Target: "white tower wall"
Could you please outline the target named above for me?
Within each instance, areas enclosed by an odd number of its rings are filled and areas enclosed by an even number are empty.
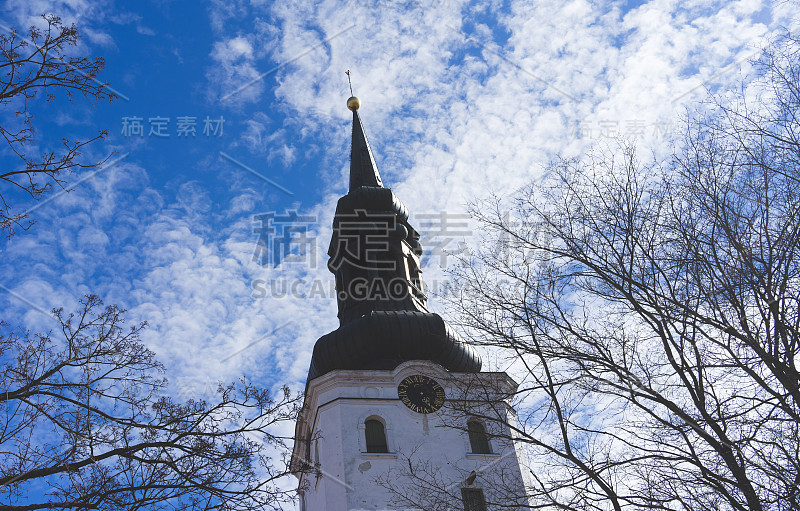
[[[454,425],[466,428],[467,417],[453,412],[447,402],[439,411],[427,414],[413,412],[398,399],[397,386],[407,376],[421,374],[434,378],[444,389],[449,400],[463,395],[465,382],[480,378],[495,385],[505,386],[504,392],[517,385],[503,373],[460,374],[447,372],[438,364],[422,361],[409,361],[390,371],[364,370],[354,371],[338,370],[310,381],[297,430],[298,441],[295,446],[295,467],[299,476],[303,505],[307,511],[338,511],[406,509],[411,507],[378,482],[382,478],[396,489],[408,488],[408,497],[421,490],[421,486],[408,478],[409,458],[423,478],[446,488],[458,498],[461,488],[483,489],[488,499],[497,498],[500,477],[503,485],[512,487],[518,494],[524,492],[524,476],[521,467],[521,451],[512,442],[499,438],[490,439],[492,454],[472,454],[468,434]],[[367,453],[364,421],[374,417],[385,424],[388,453]],[[503,404],[504,420],[514,422],[510,407]],[[310,455],[306,470],[300,470],[306,452]],[[476,475],[471,486],[465,481],[473,470]],[[454,500],[452,509],[464,509],[460,500]],[[306,442],[310,432],[311,443],[306,451]],[[508,427],[501,434],[509,435]]]

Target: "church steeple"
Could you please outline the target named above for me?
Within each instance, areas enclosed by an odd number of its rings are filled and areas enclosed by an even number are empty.
[[[362,186],[384,187],[358,112],[360,105],[360,100],[353,95],[348,101],[347,106],[353,113],[350,179],[349,191],[352,191]]]
[[[392,369],[406,360],[425,360],[435,362],[452,371],[475,372],[480,371],[481,361],[474,349],[462,341],[440,316],[428,311],[420,266],[421,246],[419,233],[410,225],[408,210],[389,188],[384,188],[358,113],[360,101],[352,96],[348,101],[348,108],[353,111],[353,130],[349,193],[339,200],[334,218],[328,266],[336,281],[339,328],[319,339],[315,345],[308,380],[337,369]]]
[[[297,418],[291,470],[297,476],[301,510],[336,511],[389,508],[400,490],[416,497],[417,480],[402,473],[420,463],[436,477],[447,497],[461,490],[464,509],[486,509],[487,498],[529,509],[521,458],[525,450],[508,439],[515,437],[507,422],[514,415],[509,402],[518,386],[506,373],[480,372],[482,362],[475,350],[461,339],[438,314],[428,312],[420,267],[422,248],[405,206],[381,181],[357,110],[361,103],[352,96],[347,105],[353,112],[353,134],[349,191],[337,203],[331,238],[328,267],[336,281],[339,327],[318,339],[313,350],[302,407]],[[378,483],[383,479],[395,481],[391,489]],[[464,405],[470,406],[468,417],[458,415]]]

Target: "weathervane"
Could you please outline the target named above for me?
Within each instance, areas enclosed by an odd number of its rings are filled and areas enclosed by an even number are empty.
[[[347,107],[352,111],[357,110],[360,106],[360,100],[356,97],[354,95],[352,87],[351,76],[351,72],[352,71],[348,70],[345,72],[348,78],[348,82],[351,94],[351,97],[347,101]]]

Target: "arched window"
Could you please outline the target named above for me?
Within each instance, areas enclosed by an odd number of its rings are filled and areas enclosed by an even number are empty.
[[[471,449],[473,454],[490,454],[491,450],[485,428],[483,424],[476,420],[471,420],[467,422],[468,432]]]
[[[385,432],[384,425],[382,422],[376,419],[369,419],[365,421],[365,425],[366,451],[369,453],[387,453],[388,449]]]
[[[487,509],[485,498],[482,489],[476,488],[461,488],[462,500],[465,511],[486,511]]]

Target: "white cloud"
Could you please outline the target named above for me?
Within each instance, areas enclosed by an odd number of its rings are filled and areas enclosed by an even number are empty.
[[[215,43],[214,47],[211,54],[212,58],[216,61],[224,64],[231,63],[240,59],[253,59],[253,48],[250,42],[243,37],[238,36],[224,41]]]
[[[219,100],[222,96],[231,104],[249,102],[259,99],[264,89],[264,83],[259,78],[261,74],[256,67],[254,59],[253,43],[241,36],[235,36],[215,43],[210,55],[216,66],[209,69],[207,75],[213,86],[211,93],[211,100]],[[236,93],[228,99],[229,94]]]

